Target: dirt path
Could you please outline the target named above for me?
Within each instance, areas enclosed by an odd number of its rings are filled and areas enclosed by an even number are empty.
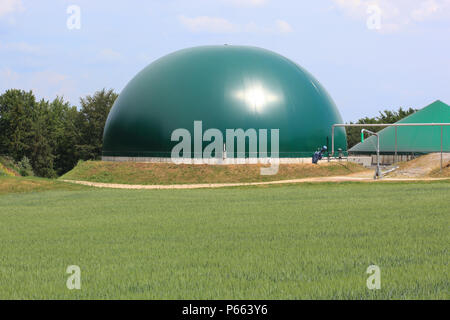
[[[403,178],[407,177],[414,178],[423,178],[428,176],[434,170],[440,167],[440,161],[441,157],[440,153],[430,153],[432,154],[425,155],[410,161],[400,164],[400,168],[389,174],[389,177],[396,178]],[[447,166],[450,162],[450,153],[443,153],[443,167]]]
[[[347,181],[370,182],[378,182],[373,179],[373,173],[371,170],[370,172],[356,175],[343,176],[310,178],[274,181],[262,182],[240,183],[226,183],[204,184],[191,184],[169,185],[135,185],[121,184],[101,183],[84,181],[66,180],[61,180],[66,182],[101,188],[132,189],[145,189],[149,190],[160,189],[189,189],[212,188],[232,187],[243,186],[274,185],[272,184],[287,184],[313,182],[343,182]],[[380,181],[428,181],[447,180],[449,179],[441,178],[386,178]]]

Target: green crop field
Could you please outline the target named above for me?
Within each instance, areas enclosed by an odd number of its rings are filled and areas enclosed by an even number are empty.
[[[449,299],[450,182],[431,182],[426,183],[361,183],[317,184],[194,190],[123,190],[63,187],[59,184],[53,188],[46,187],[35,192],[7,193],[0,196],[0,299],[74,299],[78,298],[115,299],[319,299]],[[66,269],[70,264],[81,267],[81,290],[68,290]],[[369,290],[366,286],[368,265],[379,265],[381,272],[381,290]]]

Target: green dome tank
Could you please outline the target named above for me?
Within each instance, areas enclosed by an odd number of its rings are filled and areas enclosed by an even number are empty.
[[[255,47],[233,46],[224,45],[189,48],[172,53],[153,62],[134,77],[123,90],[114,104],[106,122],[103,139],[103,157],[170,157],[172,148],[179,142],[171,141],[171,134],[175,129],[184,128],[191,132],[193,145],[194,137],[194,121],[202,121],[203,132],[210,128],[220,129],[225,139],[225,129],[269,129],[279,129],[279,158],[292,158],[309,157],[320,147],[326,145],[330,148],[331,142],[331,125],[342,122],[339,112],[330,96],[318,81],[304,69],[290,60],[273,52]],[[344,128],[336,128],[335,137],[335,148],[346,150],[346,136]],[[209,143],[204,141],[203,148]]]

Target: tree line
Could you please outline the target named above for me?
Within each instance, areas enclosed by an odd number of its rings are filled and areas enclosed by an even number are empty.
[[[31,166],[33,173],[38,176],[52,178],[63,174],[72,169],[79,160],[101,159],[103,131],[108,114],[118,95],[112,90],[103,89],[80,99],[80,108],[71,105],[61,97],[57,97],[52,101],[42,99],[38,101],[32,91],[25,91],[17,89],[11,89],[0,95],[0,156],[6,156],[11,158],[23,167]],[[363,124],[386,123],[394,123],[418,110],[411,108],[405,110],[401,108],[396,111],[381,111],[377,117],[359,119],[356,123]],[[347,129],[348,149],[360,142],[360,128],[352,127]],[[383,128],[370,128],[374,131],[378,131]]]
[[[395,123],[408,116],[416,112],[418,110],[413,108],[403,109],[401,106],[397,111],[393,111],[387,110],[381,111],[378,116],[369,118],[370,117],[366,117],[362,118],[355,122],[350,122],[350,124],[390,124]],[[346,127],[347,139],[347,144],[349,149],[357,144],[361,141],[361,127]],[[385,128],[383,127],[370,127],[369,129],[374,132],[377,132]]]
[[[103,129],[110,110],[118,95],[112,90],[104,89],[80,99],[80,108],[71,105],[61,97],[57,97],[52,101],[42,99],[38,101],[32,91],[26,91],[15,89],[10,89],[0,96],[0,155],[11,157],[16,162],[29,162],[35,175],[52,178],[63,174],[73,168],[79,160],[97,159],[101,158]]]

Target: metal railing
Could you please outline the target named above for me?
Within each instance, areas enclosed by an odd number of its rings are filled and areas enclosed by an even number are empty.
[[[336,124],[332,125],[332,151],[331,156],[335,155],[334,154],[334,132],[336,127],[395,127],[395,159],[397,159],[397,127],[410,126],[441,126],[441,147],[440,154],[441,154],[440,161],[440,167],[442,172],[443,164],[443,126],[450,126],[450,123],[397,123],[395,124]]]

